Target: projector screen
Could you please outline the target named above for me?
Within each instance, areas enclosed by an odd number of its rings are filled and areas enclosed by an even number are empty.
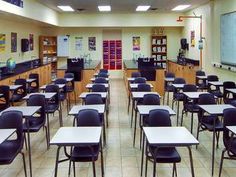
[[[221,15],[220,25],[220,45],[221,59],[221,63],[224,64],[229,65],[236,66],[236,12],[231,12],[233,13],[229,13]]]

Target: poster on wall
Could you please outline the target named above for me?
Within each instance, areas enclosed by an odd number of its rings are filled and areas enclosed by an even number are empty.
[[[191,31],[191,47],[195,47],[195,31]]]
[[[5,52],[6,42],[6,35],[4,34],[0,34],[0,53],[1,53]]]
[[[140,37],[138,36],[134,37],[133,38],[133,51],[140,51]]]
[[[19,7],[22,7],[23,9],[23,0],[3,0],[11,4],[15,5]]]
[[[83,37],[75,37],[75,50],[80,51],[82,51],[83,43]]]
[[[89,51],[96,51],[96,37],[89,37],[88,40],[88,47]]]
[[[29,47],[31,51],[34,50],[34,38],[33,34],[29,34]]]
[[[11,51],[12,53],[17,52],[17,33],[12,32],[11,35]]]

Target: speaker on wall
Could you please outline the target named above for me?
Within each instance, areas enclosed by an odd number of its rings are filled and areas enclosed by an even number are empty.
[[[29,49],[29,40],[27,39],[21,39],[21,51],[23,52],[27,52]]]
[[[181,44],[181,49],[186,50],[187,48],[187,51],[189,47],[188,46],[187,39],[186,38],[182,38],[180,42]]]

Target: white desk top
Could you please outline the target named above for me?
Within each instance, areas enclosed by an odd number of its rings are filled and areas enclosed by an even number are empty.
[[[94,76],[98,76],[99,73],[94,73]],[[108,73],[107,73],[106,72],[107,76],[111,75]]]
[[[232,133],[236,134],[236,126],[226,126],[226,128],[232,132]]]
[[[167,147],[174,146],[186,146],[195,145],[199,144],[199,143],[195,137],[184,127],[143,127],[143,129],[149,143],[153,145],[164,146],[169,146]]]
[[[89,109],[93,109],[97,110],[99,114],[104,114],[105,112],[105,104],[97,104],[95,105],[76,105],[72,107],[69,113],[69,115],[77,115],[81,109],[82,110]]]
[[[0,145],[2,143],[10,137],[16,130],[17,129],[0,129]]]
[[[94,82],[96,78],[95,79],[94,77],[89,80],[93,82]],[[105,78],[106,81],[109,81],[109,78]]]
[[[133,89],[137,89],[139,84],[136,84],[130,83],[130,88]],[[153,87],[153,85],[148,83],[146,84],[149,84],[152,89]]]
[[[89,145],[98,144],[100,141],[101,132],[102,128],[100,127],[61,127],[56,133],[50,142],[51,145],[71,146],[82,145]]]
[[[199,79],[206,80],[207,78],[207,76],[195,76]]]
[[[70,82],[74,80],[73,78],[63,78],[68,82]],[[57,78],[55,78],[51,81],[54,82],[55,82]]]
[[[26,79],[26,82],[29,83],[36,81],[36,79]]]
[[[163,105],[165,106],[161,105],[139,105],[137,106],[138,112],[142,115],[148,115],[151,110],[158,109],[163,109],[168,111],[170,115],[176,115],[176,114],[169,106]]]
[[[235,108],[235,107],[229,104],[214,104],[210,105],[199,105],[200,109],[201,107],[202,109],[210,114],[217,115],[222,115],[224,110],[224,109],[231,108]]]
[[[193,99],[198,99],[200,94],[204,94],[209,92],[184,92],[182,93],[188,97],[188,98]]]
[[[232,93],[236,94],[236,88],[233,88],[229,89],[225,89],[228,91]]]
[[[136,99],[141,98],[145,97],[144,96],[144,95],[149,94],[154,94],[159,95],[160,98],[160,95],[156,92],[131,92],[132,96],[132,98]]]
[[[219,86],[223,86],[223,82],[219,81],[212,81],[207,83],[211,84],[209,85]]]
[[[103,85],[106,87],[104,88],[108,88],[109,86],[109,84],[105,83],[96,83],[92,84],[87,84],[86,87],[88,89],[92,89],[92,86],[96,84]]]
[[[65,87],[65,84],[55,84],[58,85],[59,89],[63,89],[61,88]],[[44,85],[40,87],[41,90],[45,90],[47,85]]]
[[[30,99],[28,98],[32,95],[44,95],[45,97],[45,99],[50,99],[57,94],[55,93],[57,92],[45,92],[47,93],[43,92],[44,93],[39,92],[41,93],[31,93],[26,95],[23,99]]]
[[[10,90],[17,90],[19,88],[23,86],[21,85],[9,85]]]
[[[166,80],[164,81],[169,82],[173,82],[175,78],[172,78],[168,77],[164,79]]]
[[[10,111],[21,111],[24,117],[31,116],[37,112],[41,107],[42,106],[13,106],[15,107],[10,107],[6,109],[5,110],[0,112],[0,116],[3,112]]]
[[[129,81],[133,81],[137,78],[133,77],[128,77],[127,80]],[[145,78],[144,78],[145,80],[147,79]],[[142,78],[143,78],[143,77],[142,76]]]
[[[5,95],[0,93],[0,97],[1,97]]]
[[[183,88],[185,84],[173,84],[171,85],[178,89],[183,89]]]
[[[100,94],[102,98],[106,98],[107,96],[107,92],[84,92],[80,94],[79,98],[83,98],[82,99],[86,98],[87,95],[94,94]]]

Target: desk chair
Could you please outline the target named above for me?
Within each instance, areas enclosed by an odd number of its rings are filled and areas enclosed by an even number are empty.
[[[30,75],[29,73],[29,79],[36,79],[36,80],[32,82],[28,85],[28,89],[27,87],[28,93],[29,93],[39,92],[39,74],[35,73],[31,73]]]
[[[232,81],[226,81],[224,82],[223,83],[223,100],[225,104],[229,104],[233,101],[236,100],[236,94],[232,94],[232,97],[230,97],[230,93],[231,94],[228,90],[227,92],[227,89],[236,88],[236,84]]]
[[[165,82],[164,90],[163,101],[163,106],[165,102],[165,94],[167,91],[167,104],[169,104],[169,93],[174,91],[174,89],[171,83],[166,81]],[[175,78],[175,74],[171,72],[167,72],[165,75],[165,78]]]
[[[16,79],[15,81],[15,85],[22,85],[21,87],[16,90],[14,90],[12,95],[10,99],[11,104],[14,105],[15,102],[21,102],[23,99],[27,94],[27,84],[26,79]]]
[[[203,90],[207,90],[208,86],[207,85],[207,79],[200,79],[197,77],[196,78],[196,87],[197,85],[199,89]],[[202,76],[206,76],[205,72],[201,70],[197,70],[199,71],[196,71],[196,76]]]
[[[213,86],[208,83],[208,90],[207,90],[208,92],[213,94],[214,95],[218,98],[219,98],[219,102],[221,102],[221,98],[223,98],[223,93],[221,91],[219,86]],[[214,75],[208,75],[207,78],[208,82],[215,81],[219,81],[219,80],[218,76]]]
[[[141,77],[141,73],[139,72],[132,72],[131,75],[132,78]]]
[[[59,95],[60,103],[66,101],[67,107],[67,112],[69,112],[69,102],[67,98],[67,90],[66,86],[61,90],[60,91]],[[65,78],[58,78],[60,79],[56,79],[54,83],[57,84],[65,84],[65,86],[67,82]]]
[[[1,85],[0,88],[0,94],[4,94],[2,95],[4,96],[0,97],[0,102],[1,100],[0,105],[0,111],[2,111],[10,106],[10,100],[9,96],[10,92],[9,86],[5,85]]]
[[[72,93],[74,93],[74,97],[75,103],[76,105],[76,95],[75,88],[75,84],[74,77],[75,79],[74,73],[71,73],[67,72],[66,74],[65,72],[64,78],[72,78],[73,80],[69,82],[67,82],[66,86],[66,90],[69,95],[68,94],[69,107],[70,109],[70,103],[71,105],[70,100],[70,93],[74,92]]]

